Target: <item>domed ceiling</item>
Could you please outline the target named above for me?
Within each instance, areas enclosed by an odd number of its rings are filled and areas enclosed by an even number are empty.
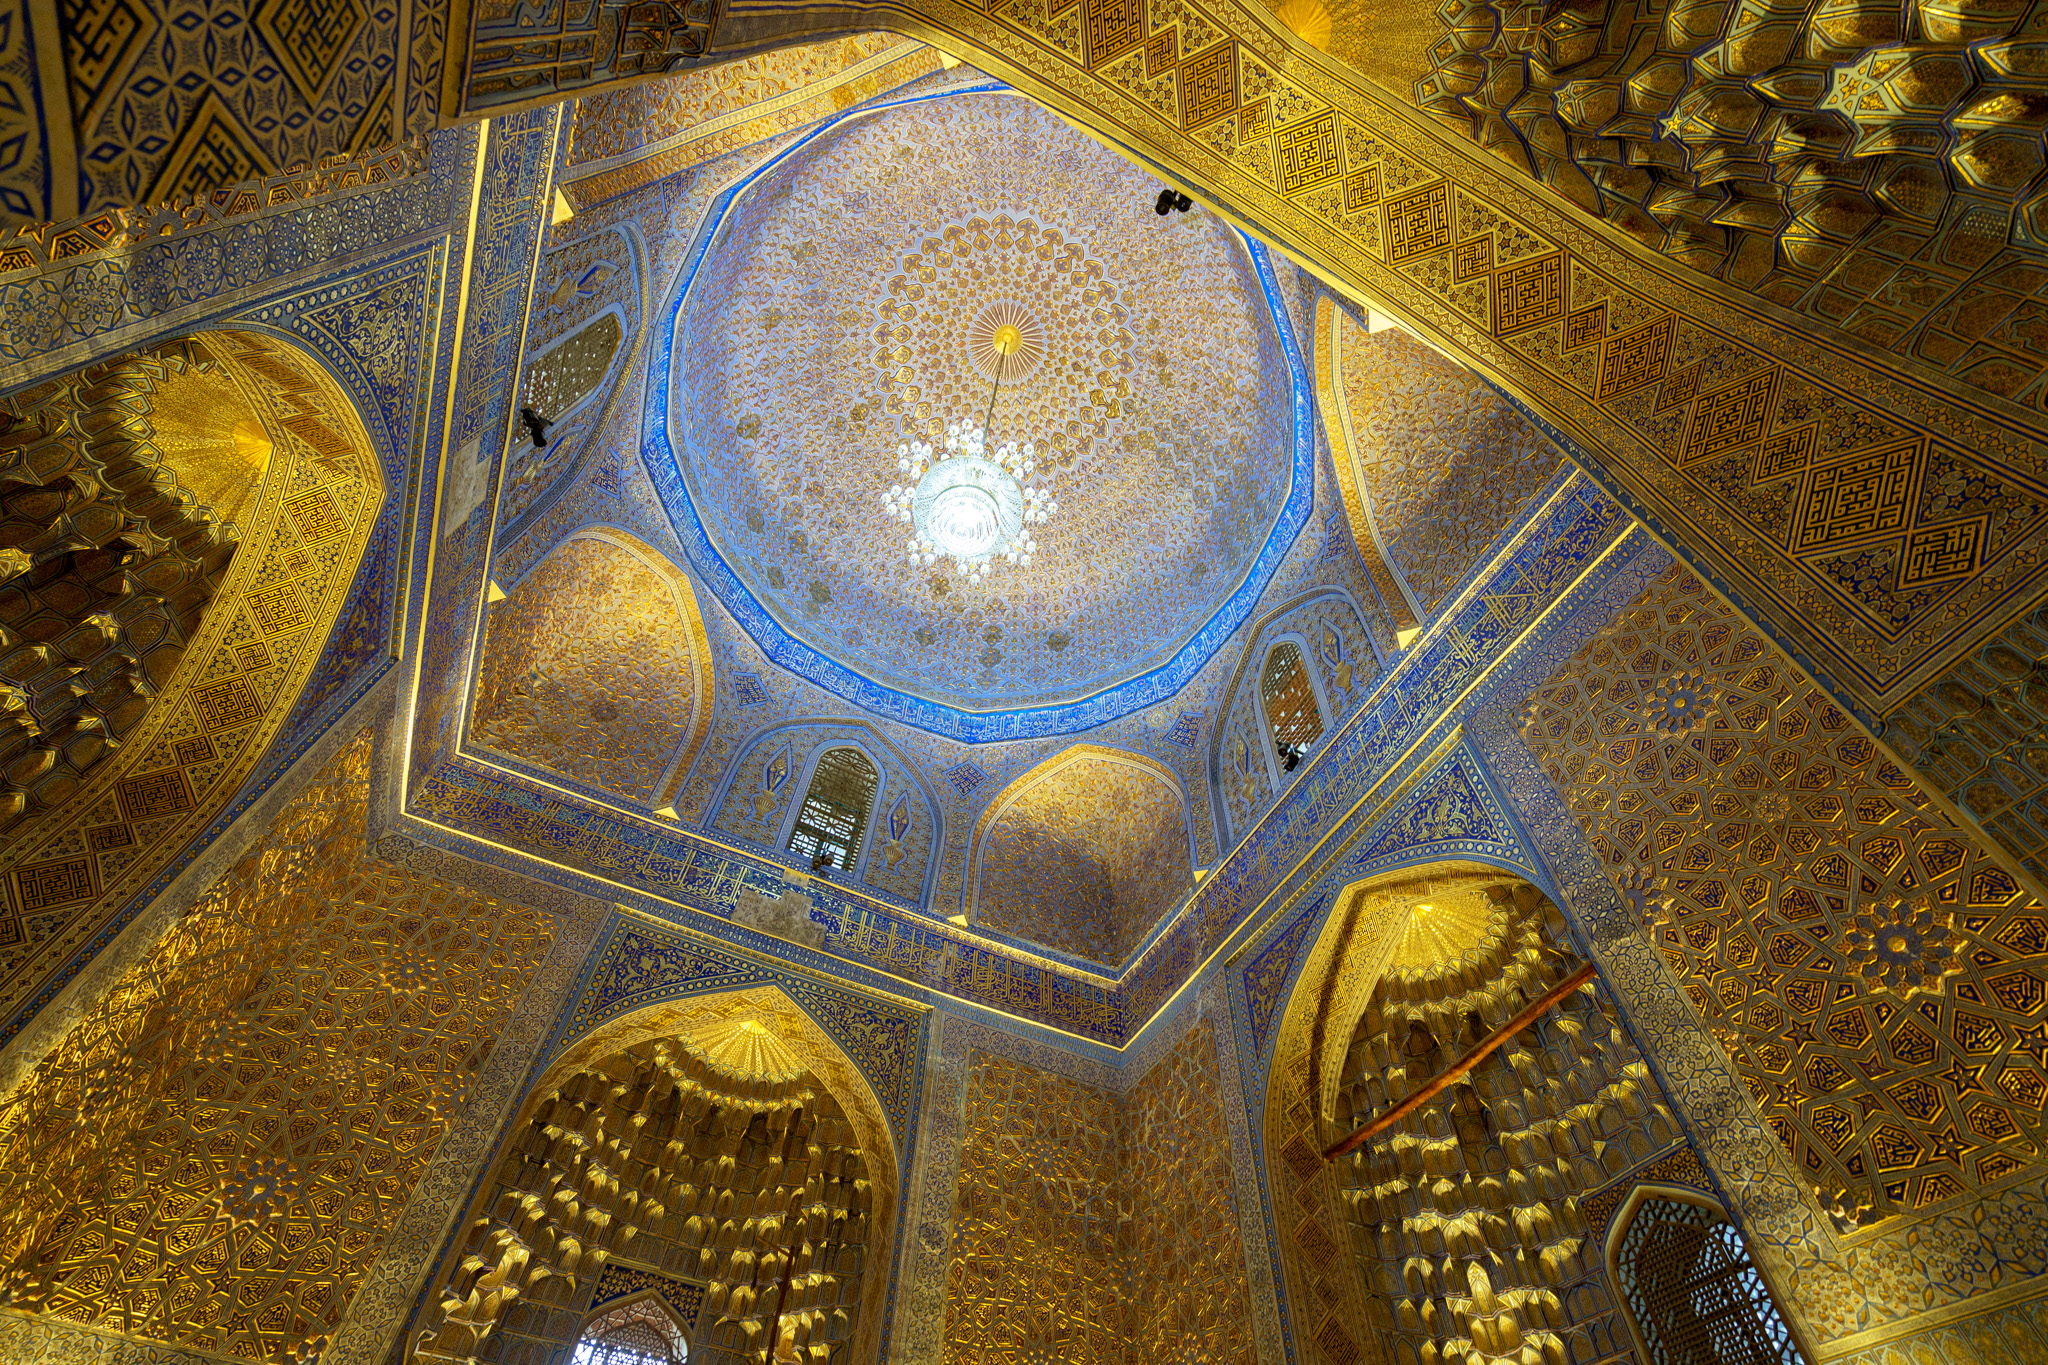
[[[1308,512],[1309,409],[1296,348],[1262,254],[1209,214],[1155,215],[1156,180],[1030,102],[994,87],[914,99],[828,127],[736,187],[661,326],[670,372],[649,386],[650,461],[684,545],[735,618],[783,664],[867,708],[969,741],[1073,732],[1170,697],[1239,626]],[[986,563],[952,558],[907,515],[924,467],[909,442],[938,447],[929,475],[967,468],[942,461],[949,425],[980,429],[1000,366],[989,444],[1021,447],[1008,481],[1010,504],[1049,510]]]

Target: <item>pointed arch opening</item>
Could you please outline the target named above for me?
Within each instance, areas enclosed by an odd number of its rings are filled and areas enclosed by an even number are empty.
[[[1794,1333],[1742,1237],[1722,1208],[1693,1191],[1646,1185],[1637,1187],[1609,1230],[1606,1247],[1607,1267],[1644,1365],[1800,1365],[1803,1361]]]
[[[1677,1142],[1677,1126],[1597,977],[1572,987],[1583,966],[1556,907],[1538,889],[1505,869],[1450,862],[1383,875],[1340,892],[1306,950],[1277,1020],[1265,1104],[1263,1156],[1275,1199],[1309,1214],[1277,1240],[1280,1266],[1294,1301],[1313,1301],[1317,1282],[1336,1289],[1337,1310],[1316,1331],[1328,1355],[1351,1354],[1379,1341],[1391,1365],[1448,1359],[1474,1348],[1488,1356],[1586,1359],[1612,1312],[1608,1277],[1585,1243],[1576,1203]],[[1469,1066],[1466,1054],[1548,996],[1555,1002]],[[1384,1115],[1388,1124],[1348,1152],[1338,1145]]]
[[[1312,674],[1299,638],[1282,638],[1269,646],[1261,666],[1258,691],[1259,706],[1267,744],[1267,761],[1273,768],[1276,785],[1299,767],[1328,728],[1328,715],[1319,680]]]
[[[687,1330],[656,1290],[646,1290],[618,1301],[601,1305],[590,1315],[570,1357],[570,1365],[686,1365],[690,1357]]]
[[[832,747],[818,756],[784,844],[787,850],[811,861],[814,870],[857,868],[880,785],[880,770],[862,750],[850,745]]]

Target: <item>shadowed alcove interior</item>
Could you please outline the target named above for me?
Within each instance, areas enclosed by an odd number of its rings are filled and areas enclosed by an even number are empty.
[[[843,1051],[786,995],[769,988],[690,999],[629,1014],[571,1045],[530,1092],[439,1278],[435,1309],[410,1346],[410,1358],[421,1362],[488,1361],[508,1365],[548,1365],[587,1332],[584,1322],[642,1271],[656,1272],[653,1283],[690,1285],[695,1319],[686,1329],[691,1362],[779,1359],[864,1359],[873,1352],[884,1305],[899,1183],[896,1143],[872,1089]]]

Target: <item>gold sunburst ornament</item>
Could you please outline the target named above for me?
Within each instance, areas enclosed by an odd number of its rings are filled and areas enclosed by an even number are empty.
[[[1044,361],[1048,333],[1029,308],[1010,300],[998,300],[985,305],[967,326],[966,341],[970,363],[985,380],[1013,383],[1029,375]]]

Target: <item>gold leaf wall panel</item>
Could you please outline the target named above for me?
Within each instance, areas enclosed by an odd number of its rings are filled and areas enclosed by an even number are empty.
[[[942,1351],[944,1361],[1033,1365],[1040,1361],[1133,1362],[1164,1359],[1236,1365],[1255,1359],[1243,1254],[1231,1192],[1231,1165],[1212,1030],[1206,1020],[1196,1025],[1123,1095],[978,1049],[970,1053]]]
[[[1335,332],[1326,350],[1333,374],[1327,401],[1342,403],[1332,455],[1361,553],[1385,557],[1421,620],[1429,620],[1479,563],[1497,536],[1519,520],[1529,499],[1551,478],[1563,457],[1545,435],[1477,376],[1397,328],[1370,333],[1344,309],[1319,310],[1319,322]]]
[[[1293,991],[1277,1041],[1264,1122],[1266,1172],[1279,1225],[1278,1260],[1292,1291],[1296,1332],[1313,1340],[1320,1359],[1345,1363],[1374,1359],[1376,1343],[1399,1365],[1443,1359],[1601,1359],[1624,1337],[1597,1240],[1602,1227],[1581,1205],[1602,1187],[1625,1188],[1684,1140],[1608,992],[1595,982],[1579,989],[1450,1086],[1368,1144],[1330,1162],[1321,1152],[1400,1100],[1581,965],[1556,908],[1533,887],[1510,877],[1442,865],[1368,887],[1327,921]]]
[[[1671,975],[1718,1043],[1832,1231],[1783,1247],[1799,1306],[1824,1339],[1848,1335],[1862,1323],[1986,1293],[2012,1274],[1967,1250],[1976,1229],[2039,1207],[2048,1082],[2048,918],[1974,830],[1958,824],[1767,640],[1681,567],[1668,571],[1529,698],[1521,731],[1625,901],[1634,906]],[[2038,1240],[2021,1227],[1993,1238],[2020,1268],[2039,1261]]]
[[[12,1308],[176,1345],[276,1360],[326,1347],[551,944],[549,917],[375,860],[364,847],[371,745],[367,730],[346,745],[239,860],[0,1105],[0,1269]]]
[[[653,805],[670,770],[685,771],[709,723],[712,697],[711,651],[688,578],[636,539],[616,532],[578,535],[559,545],[488,614],[470,725],[473,742],[635,802]]]

